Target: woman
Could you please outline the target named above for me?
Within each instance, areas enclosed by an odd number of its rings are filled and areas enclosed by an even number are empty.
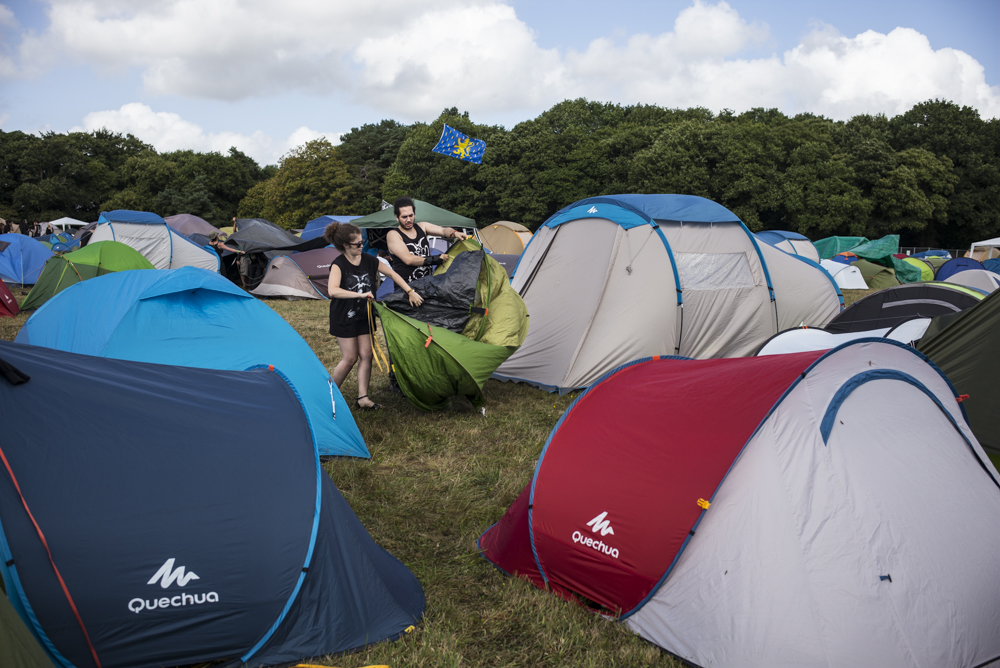
[[[376,272],[380,272],[390,278],[409,295],[409,301],[412,306],[420,306],[423,300],[398,273],[375,257],[361,251],[364,245],[359,227],[353,225],[333,222],[325,229],[324,238],[342,253],[331,265],[328,287],[330,299],[330,334],[336,337],[343,357],[334,369],[333,378],[339,388],[358,360],[358,396],[356,406],[360,409],[375,410],[382,407],[367,397],[372,363],[372,347],[371,336],[376,333],[370,330],[367,301],[373,300],[376,287]]]

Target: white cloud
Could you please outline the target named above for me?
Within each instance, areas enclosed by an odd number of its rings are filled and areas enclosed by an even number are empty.
[[[249,135],[230,132],[207,133],[199,125],[183,119],[179,114],[168,112],[156,112],[147,105],[140,103],[129,103],[116,110],[95,111],[86,115],[80,125],[70,131],[92,131],[104,127],[116,132],[129,133],[152,145],[160,152],[168,152],[178,150],[192,150],[200,152],[216,151],[224,154],[234,146],[254,159],[260,164],[274,164],[289,150],[306,142],[324,136],[333,143],[338,143],[341,133],[318,132],[304,126],[297,129],[285,140],[277,140],[259,131]]]
[[[561,99],[577,97],[628,104],[647,103],[670,107],[704,106],[712,110],[776,107],[788,113],[807,111],[841,119],[860,113],[895,114],[936,96],[977,108],[984,117],[1000,117],[1000,87],[987,85],[983,66],[964,52],[949,48],[934,50],[925,36],[906,27],[884,34],[869,31],[850,38],[825,25],[813,29],[799,45],[782,53],[760,56],[761,48],[774,40],[766,25],[747,21],[725,1],[696,0],[678,14],[667,31],[651,24],[649,32],[595,40],[582,50],[541,49],[532,29],[503,0],[380,0],[371,3],[304,0],[48,0],[51,25],[42,36],[25,33],[16,60],[0,54],[0,78],[28,62],[45,63],[45,54],[63,54],[111,72],[138,67],[147,93],[233,101],[303,91],[318,97],[335,96],[404,121],[429,120],[445,107],[456,106],[480,117],[534,116]]]

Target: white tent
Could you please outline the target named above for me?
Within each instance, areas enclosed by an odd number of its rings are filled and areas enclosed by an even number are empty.
[[[981,262],[988,259],[1000,257],[1000,237],[974,242],[971,246],[968,256]]]
[[[49,227],[50,232],[54,228],[64,231],[74,231],[88,224],[87,223],[70,217],[63,217],[56,220],[50,221],[46,223]]]
[[[991,293],[1000,287],[1000,275],[985,269],[968,269],[954,274],[945,279],[945,282],[961,285],[982,290],[988,293]]]
[[[758,238],[790,254],[801,256],[816,262],[820,261],[819,253],[815,246],[808,238],[801,234],[782,230],[768,230],[756,233]]]
[[[173,269],[188,266],[193,266],[218,272],[220,267],[219,256],[214,252],[199,246],[174,230],[158,215],[146,212],[119,210],[110,212],[102,212],[89,243],[106,240],[114,240],[128,245],[147,258],[156,269]]]
[[[860,270],[855,266],[831,260],[821,260],[820,264],[834,279],[840,289],[867,290],[868,287]]]
[[[622,195],[582,200],[561,211],[540,226],[523,254],[512,281],[531,313],[531,325],[525,343],[496,372],[498,378],[524,381],[546,388],[570,389],[587,386],[611,369],[635,359],[656,355],[678,355],[700,358],[748,355],[774,333],[800,324],[823,326],[841,310],[842,298],[831,277],[816,264],[758,242],[734,214],[718,204],[699,197],[678,195]]]
[[[756,354],[760,356],[832,349],[847,342],[864,338],[885,338],[909,345],[921,338],[932,320],[931,318],[915,318],[903,322],[893,327],[857,332],[832,333],[821,328],[806,327],[789,329],[774,336],[765,343]]]

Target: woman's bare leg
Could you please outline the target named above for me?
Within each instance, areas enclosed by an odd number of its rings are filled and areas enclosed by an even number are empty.
[[[333,379],[338,388],[340,387],[358,359],[359,349],[358,337],[346,338],[337,337],[337,342],[342,354],[342,359],[336,366],[333,372]],[[366,386],[368,381],[367,376],[365,380]]]

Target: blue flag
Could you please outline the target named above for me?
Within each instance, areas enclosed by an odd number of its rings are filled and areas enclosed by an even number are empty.
[[[438,153],[463,160],[481,164],[486,145],[483,140],[473,139],[445,124],[440,140],[432,150]]]

